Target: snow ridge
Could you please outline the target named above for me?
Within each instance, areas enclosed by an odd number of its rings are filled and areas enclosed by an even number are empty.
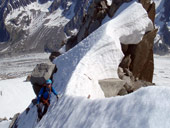
[[[126,127],[133,128],[169,128],[170,124],[170,121],[168,113],[170,113],[170,106],[170,98],[169,100],[170,92],[169,94],[170,89],[166,87],[146,87],[142,88],[134,93],[124,96],[117,97],[97,100],[89,100],[84,98],[78,97],[71,97],[67,96],[61,99],[58,104],[54,103],[52,107],[50,108],[48,112],[41,121],[35,128],[49,128],[47,127],[56,128],[128,128]]]
[[[118,15],[111,19],[94,32],[72,49],[70,51],[56,59],[54,62],[57,65],[58,69],[57,73],[55,75],[54,83],[57,87],[57,90],[61,90],[62,93],[66,88],[66,94],[70,95],[83,96],[87,97],[90,94],[92,98],[100,98],[104,97],[99,85],[98,84],[98,80],[109,78],[118,78],[117,73],[117,68],[120,62],[123,57],[123,54],[121,50],[120,42],[126,44],[134,44],[139,43],[143,36],[145,32],[153,29],[153,25],[151,21],[148,17],[146,12],[141,5],[136,2],[132,2],[124,5],[118,11]],[[132,15],[129,15],[128,11],[132,13]],[[119,22],[123,20],[125,22]],[[61,81],[62,78],[62,83]]]
[[[140,107],[138,103],[141,102],[143,109],[146,105],[146,108],[142,111],[143,121],[148,120],[144,116],[149,113],[150,108],[147,106],[148,102],[144,102],[146,101],[141,98],[148,98],[148,95],[142,90],[130,95],[123,97],[119,97],[104,99],[104,95],[98,83],[98,80],[108,78],[117,78],[117,69],[120,62],[123,56],[120,43],[129,44],[134,44],[139,43],[145,33],[153,29],[152,21],[148,18],[147,13],[140,3],[135,2],[137,1],[133,1],[129,3],[123,4],[117,12],[116,16],[111,19],[106,18],[105,20],[106,22],[99,28],[82,41],[72,49],[55,59],[54,62],[58,69],[57,73],[53,77],[54,84],[53,85],[56,90],[60,93],[62,93],[62,96],[58,102],[56,102],[56,97],[53,96],[51,100],[51,105],[47,113],[37,125],[34,120],[36,116],[36,107],[31,104],[30,107],[31,109],[29,113],[24,112],[19,118],[17,124],[18,128],[29,127],[46,128],[50,127],[61,128],[85,128],[89,127],[94,128],[98,127],[105,128],[113,127],[114,128],[123,128],[127,127],[127,122],[130,127],[134,125],[131,119],[137,121],[135,128],[136,127],[140,128],[148,127],[148,124],[143,124],[137,119],[135,114],[140,111]],[[86,99],[89,95],[92,100]],[[32,116],[32,120],[28,118]],[[153,123],[149,122],[149,126]],[[131,112],[133,116],[129,115]],[[135,108],[136,104],[138,106]]]

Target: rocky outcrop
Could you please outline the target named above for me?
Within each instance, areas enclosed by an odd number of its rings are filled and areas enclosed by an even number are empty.
[[[80,27],[79,31],[76,36],[72,37],[68,41],[66,45],[66,50],[68,50],[73,47],[78,43],[85,38],[91,33],[95,30],[100,26],[103,19],[106,16],[108,8],[107,5],[106,0],[102,0],[100,1],[94,0],[94,2],[90,5],[88,10],[84,17],[83,16],[82,25]]]
[[[123,71],[120,77],[122,80],[126,81],[126,84],[121,88],[119,93],[120,95],[125,94],[132,92],[141,87],[152,85],[153,73],[154,69],[153,52],[153,44],[157,31],[156,29],[153,30],[146,33],[145,34],[142,40],[136,45],[126,45],[122,44],[122,50],[125,55],[125,56],[119,66],[123,68]],[[80,29],[77,34],[77,35],[72,36],[67,42],[66,46],[66,50],[68,50],[73,47],[101,25],[101,22],[106,15],[108,15],[111,17],[113,17],[116,11],[120,6],[123,3],[131,1],[129,0],[124,0],[116,1],[118,0],[113,0],[111,5],[110,7],[108,6],[106,1],[104,0],[100,1],[94,0],[94,1],[90,6],[88,11],[86,15],[84,16],[82,25],[81,25]],[[141,0],[138,2],[140,2],[148,13],[149,18],[151,19],[154,24],[155,18],[155,3],[150,1],[151,0]]]
[[[131,58],[131,64],[129,66],[130,72],[131,70],[135,78],[139,78],[139,79],[147,81],[152,82],[154,68],[153,53],[153,44],[154,38],[156,35],[157,30],[154,30],[145,34],[142,40],[139,44],[135,45],[128,45],[128,48],[126,51],[124,51],[125,56],[120,65],[123,69],[127,68],[128,67],[124,64],[127,64],[127,59],[126,59],[130,54]],[[122,47],[127,47],[127,46],[122,45]]]
[[[123,72],[123,69],[119,67],[118,70],[118,74],[119,76],[125,83],[119,92],[118,95],[123,95],[133,92],[142,87],[151,86],[155,85],[154,84],[150,82],[138,79],[139,78],[135,78],[133,74],[129,69],[125,68]]]
[[[49,59],[52,63],[53,61],[56,57],[57,57],[61,55],[61,53],[59,52],[52,52],[49,57]]]
[[[37,64],[37,65],[34,69],[31,75],[31,76],[30,80],[33,86],[34,91],[37,96],[41,88],[47,79],[52,78],[53,73],[56,72],[56,68],[54,64],[40,63],[42,64]]]
[[[0,118],[0,122],[8,120],[7,119],[5,116],[4,118]]]
[[[147,32],[144,36],[142,40],[139,44],[135,45],[123,45],[122,43],[122,49],[125,55],[125,56],[120,65],[123,69],[127,68],[124,64],[124,63],[127,64],[126,59],[129,55],[131,60],[129,67],[130,70],[133,74],[135,78],[139,78],[140,80],[149,81],[147,82],[152,82],[153,76],[154,67],[153,54],[153,49],[154,39],[156,35],[157,31],[157,29],[152,30],[154,31]],[[155,4],[153,3],[151,4],[150,0],[140,0],[141,3],[148,13],[149,18],[151,19],[154,24],[155,10]]]
[[[113,17],[116,11],[122,4],[126,2],[130,2],[132,0],[112,0],[112,3],[110,7],[109,8],[108,15],[111,17]]]
[[[10,124],[8,128],[12,128],[15,124],[17,120],[19,115],[21,114],[19,113],[17,113],[17,115],[16,113],[12,119],[12,122]],[[17,126],[16,125],[16,127],[17,127]]]
[[[135,49],[135,52],[132,53],[132,58],[134,58],[131,65],[131,68],[130,68],[135,77],[138,77],[139,79],[147,81],[152,82],[153,76],[154,67],[153,54],[153,45],[154,37],[156,36],[157,30],[154,30],[144,35],[143,40],[134,48],[132,45],[129,50],[131,51]]]
[[[125,84],[125,81],[119,79],[113,78],[109,79],[99,80],[99,84],[100,84],[102,90],[103,90],[105,97],[111,97],[119,95],[118,94]]]
[[[118,70],[118,74],[121,79],[113,78],[101,80],[98,81],[100,82],[98,82],[106,98],[107,97],[111,97],[119,95],[125,95],[133,92],[142,87],[151,86],[155,85],[153,83],[138,79],[139,78],[135,78],[133,74],[129,69],[125,68],[124,72],[123,69],[119,67]]]
[[[139,0],[139,1],[143,6],[148,13],[149,18],[151,19],[154,24],[156,11],[155,8],[155,4],[153,1],[151,4],[151,0]]]
[[[77,35],[72,36],[67,42],[66,46],[66,50],[68,50],[73,47],[78,43],[85,38],[91,33],[97,29],[97,28],[101,26],[102,21],[105,17],[106,15],[110,15],[108,16],[112,17],[116,11],[121,5],[122,3],[132,1],[130,0],[114,0],[112,1],[112,5],[109,7],[106,0],[94,0],[89,7],[87,14],[85,14],[83,18],[82,23],[78,32]]]
[[[130,69],[135,77],[140,79],[146,81],[152,82],[154,62],[153,61],[153,42],[156,35],[157,30],[156,29],[152,31],[145,34],[142,41],[137,45],[123,45],[122,43],[122,49],[125,55],[125,57],[120,65],[121,67]],[[94,1],[94,2],[89,8],[87,15],[85,15],[83,23],[80,30],[76,36],[71,37],[68,41],[66,45],[66,49],[68,50],[73,47],[79,42],[100,26],[102,20],[107,14],[111,17],[115,15],[114,14],[121,4],[125,2],[129,2],[131,0],[126,0],[116,1],[118,0],[113,1],[111,6],[109,7],[108,7],[106,2],[107,1],[103,0],[101,1]],[[151,19],[154,24],[155,16],[155,3],[153,2],[152,4],[150,0],[140,0],[139,2],[141,3],[148,13],[149,18]],[[142,52],[143,54],[140,53]]]

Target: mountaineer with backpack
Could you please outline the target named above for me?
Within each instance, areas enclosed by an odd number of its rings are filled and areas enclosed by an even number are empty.
[[[57,93],[53,87],[52,86],[52,82],[49,78],[44,85],[40,90],[37,98],[37,103],[38,113],[38,117],[40,121],[43,116],[47,111],[50,104],[50,101],[51,93],[52,91],[55,96],[56,94],[57,101],[59,97]],[[41,110],[44,108],[44,111]]]

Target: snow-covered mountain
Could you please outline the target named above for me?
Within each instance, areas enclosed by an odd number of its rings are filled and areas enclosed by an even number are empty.
[[[148,33],[152,33],[154,30],[154,26],[152,21],[149,17],[147,12],[140,3],[135,0],[121,5],[112,18],[106,16],[102,22],[102,26],[101,26],[76,45],[71,49],[58,57],[53,61],[56,65],[58,69],[53,78],[53,86],[62,96],[58,102],[56,102],[56,97],[53,96],[51,100],[51,104],[46,114],[39,123],[37,120],[37,109],[34,104],[30,104],[29,110],[22,113],[18,118],[13,127],[22,128],[49,128],[47,127],[56,128],[85,128],[89,127],[94,128],[98,127],[105,128],[124,128],[128,126],[133,128],[138,127],[140,128],[147,127],[155,128],[155,126],[161,126],[165,121],[157,122],[160,119],[155,111],[157,107],[165,107],[158,102],[154,102],[155,107],[151,108],[147,105],[154,101],[153,99],[147,101],[149,93],[152,89],[152,87],[146,89],[146,88],[130,95],[123,97],[114,97],[105,99],[104,94],[98,82],[100,80],[108,78],[118,78],[117,72],[118,66],[123,58],[124,55],[121,48],[121,44],[135,46],[140,43],[143,39],[147,40]],[[151,53],[149,64],[152,59],[153,55],[152,49],[146,52]],[[153,42],[150,41],[142,42],[152,46]],[[138,112],[143,117],[141,121],[137,116]],[[142,65],[142,60],[137,64]],[[161,95],[160,99],[164,98],[164,95]],[[143,57],[147,58],[148,54]],[[90,99],[86,98],[90,95]],[[158,114],[161,114],[161,109]],[[144,116],[149,115],[149,118]],[[134,126],[132,123],[136,122]],[[151,115],[154,118],[150,118]],[[140,76],[142,77],[143,72]],[[160,93],[162,92],[159,88]],[[150,69],[151,73],[152,69]]]
[[[155,39],[155,48],[154,46],[155,53],[160,54],[164,54],[169,52],[170,44],[170,10],[169,12],[170,8],[170,2],[167,0],[154,0],[154,1],[156,4],[156,17],[155,22],[156,26],[158,29],[158,33]]]
[[[67,23],[72,20],[73,16],[78,15],[78,18],[74,18],[74,22],[78,22],[82,19],[83,15],[87,10],[90,1],[82,0],[83,1],[71,0],[64,0],[60,1],[56,0],[2,0],[0,4],[0,21],[1,19],[0,26],[0,54],[12,54],[26,52],[30,52],[34,51],[35,52],[54,51],[58,50],[66,37],[65,33],[69,30],[73,29],[80,25],[78,23],[76,24],[77,26],[68,25],[74,23]],[[68,24],[67,29],[65,29],[66,24]]]
[[[101,24],[101,22],[107,13],[111,13],[115,11],[122,3],[131,0],[114,1],[115,3],[113,5],[111,0],[108,0],[106,5],[106,0],[100,0],[102,1],[99,5],[99,1],[92,2],[93,0],[56,0],[1,0],[0,3],[0,55],[6,54],[7,55],[13,55],[25,52],[29,53],[31,52],[58,51],[67,41],[67,50],[73,47],[92,32],[98,28]],[[155,21],[156,24],[159,29],[157,37],[156,36],[155,41],[154,52],[160,54],[168,52],[169,42],[169,4],[168,0],[154,0],[157,9],[156,12],[157,13]],[[110,10],[110,9],[107,5],[111,5],[112,3],[114,9]],[[90,8],[88,12],[89,6]]]

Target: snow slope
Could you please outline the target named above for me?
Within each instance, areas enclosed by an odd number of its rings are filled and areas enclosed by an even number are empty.
[[[128,128],[170,128],[170,120],[169,116],[170,110],[170,88],[164,87],[147,87],[139,90],[132,94],[120,97],[117,97],[100,100],[89,100],[84,98],[78,97],[69,97],[67,96],[61,99],[59,103],[55,103],[49,110],[47,115],[43,118],[36,128],[48,128],[46,127],[55,128]]]
[[[0,110],[0,118],[8,117],[6,118],[10,119],[9,118],[14,116],[16,113],[20,113],[25,110],[30,103],[33,98],[35,98],[35,95],[33,91],[32,86],[30,82],[24,82],[26,78],[24,77],[22,78],[21,78],[6,80],[0,81],[0,103],[1,101]]]
[[[132,96],[122,96],[117,99],[117,103],[120,98],[121,100],[117,105],[118,108],[114,108],[117,110],[118,109],[120,113],[122,109],[123,110],[125,116],[119,115],[118,111],[116,114],[117,115],[122,119],[122,126],[123,124],[125,122],[127,125],[128,127],[128,124],[132,124],[133,125],[131,128],[135,127],[136,124],[133,122],[137,122],[136,120],[138,119],[138,122],[141,122],[143,120],[143,125],[138,127],[146,126],[146,125],[150,124],[147,122],[151,122],[152,118],[152,116],[154,113],[159,112],[161,118],[163,114],[165,118],[165,115],[166,117],[164,110],[169,111],[169,106],[167,102],[169,102],[169,98],[166,98],[170,95],[167,95],[169,90],[169,87],[162,87],[162,85],[165,86],[170,86],[169,83],[170,83],[169,78],[164,77],[166,76],[168,77],[170,73],[169,66],[168,68],[170,56],[156,56],[158,55],[154,56],[154,62],[155,68],[154,66],[155,71],[154,76],[154,82],[159,86],[155,88],[155,87],[142,88],[142,92],[140,91],[135,92],[135,94],[129,94]],[[150,111],[153,112],[149,117],[147,112],[147,115],[144,119],[143,109],[139,109],[142,106],[141,103],[145,106],[145,111],[150,108],[150,109],[153,108],[155,109]],[[11,121],[4,121],[0,123],[0,128],[8,128],[9,125]],[[85,107],[82,105],[85,109],[86,107],[86,113],[85,115],[83,110],[82,110],[84,115],[82,115],[79,117],[81,120],[82,116],[85,118],[84,119],[84,120],[89,116],[87,112],[87,108],[89,109],[91,108],[86,106]],[[125,100],[128,100],[130,101],[127,106],[125,107],[121,106],[120,108],[118,104],[124,104],[128,101]],[[36,110],[34,107],[33,110],[34,114],[30,113],[30,117],[26,119],[33,118],[33,115],[36,115]],[[123,118],[126,117],[126,119],[128,115],[130,116],[129,118],[129,122],[126,122],[124,121],[123,123]],[[136,94],[138,98],[138,99],[136,99],[135,100],[136,104],[129,100],[133,100],[135,98],[132,98],[133,96],[136,97]],[[130,114],[128,110],[127,112],[124,111],[128,109],[132,109],[130,110],[133,111],[133,115],[131,112]],[[22,83],[22,80],[17,79],[13,79],[13,81],[18,81]],[[164,128],[165,128],[170,126],[167,124],[166,125],[162,124],[162,126],[161,128],[164,126]],[[11,84],[11,80],[7,80],[4,82]],[[132,108],[132,107],[137,109],[137,108],[140,110],[138,111],[134,111]],[[164,123],[169,120],[163,119],[161,121]],[[58,111],[64,111],[65,109],[59,108],[61,110],[57,110],[57,112],[59,113]],[[131,118],[130,117],[135,117],[135,114],[137,117],[135,120]],[[79,107],[75,106],[77,107],[72,108],[72,110],[78,108],[82,107],[81,106]],[[51,122],[51,126],[54,120],[55,119],[50,119],[48,120],[52,120]],[[148,95],[146,102],[144,103],[146,96],[147,93],[147,97]],[[97,116],[101,116],[104,111],[103,111]],[[78,114],[77,109],[74,113],[77,115]],[[59,116],[55,115],[51,117],[55,117],[56,118]],[[151,118],[146,120],[148,121],[144,121],[145,118]],[[133,103],[135,106],[135,107],[132,105],[129,104]],[[64,105],[63,101],[62,99],[61,103]],[[65,108],[70,109],[65,106],[62,108]],[[159,109],[159,111],[157,111],[156,108],[160,108]],[[168,105],[164,106],[165,102]],[[154,93],[158,95],[157,96],[155,95],[153,96]],[[152,98],[155,98],[156,96],[156,101],[155,99],[153,100]],[[4,111],[5,107],[3,108],[2,112]],[[50,108],[50,110],[51,112],[53,108]],[[113,123],[109,126],[112,127]],[[160,96],[161,94],[162,98],[161,100]],[[95,110],[95,113],[97,113],[97,110]],[[139,99],[140,100],[138,103],[137,101]],[[160,105],[158,102],[162,103]],[[83,116],[87,115],[87,117],[85,117]],[[94,119],[95,118],[94,116],[96,115],[93,115]],[[93,122],[93,119],[90,121]],[[139,98],[139,94],[140,95],[140,99]],[[83,98],[83,100],[87,100],[85,99]],[[153,103],[155,102],[153,101],[157,102],[157,103]],[[161,113],[160,111],[161,109],[162,111]],[[115,99],[114,97],[112,100]],[[88,99],[86,102],[89,101]],[[157,104],[157,107],[155,105],[156,104]],[[21,110],[22,111],[17,111],[19,112],[23,111]],[[77,122],[77,119],[76,121],[73,122]],[[163,120],[166,121],[164,122],[163,122]],[[160,88],[161,90],[161,91],[159,90]],[[102,106],[99,107],[102,108]],[[143,114],[143,116],[140,115]],[[90,120],[90,119],[86,119],[88,120]],[[160,122],[160,119],[159,121],[157,122]],[[143,94],[140,93],[142,93],[143,91]],[[161,101],[158,100],[160,99]],[[97,105],[97,100],[96,103]],[[82,101],[81,104],[83,103]],[[58,107],[56,108],[57,109],[58,109]],[[153,121],[152,124],[154,123]],[[163,98],[163,102],[162,100]]]
[[[115,17],[111,19],[106,18],[107,22],[72,49],[54,60],[54,62],[57,66],[58,70],[54,77],[54,88],[63,95],[57,103],[55,96],[52,96],[51,103],[47,113],[39,123],[37,124],[36,120],[37,116],[36,108],[32,103],[29,107],[30,111],[26,113],[26,111],[20,115],[17,124],[17,128],[35,128],[33,127],[42,128],[85,128],[90,127],[95,128],[99,127],[106,128],[113,127],[117,128],[132,127],[142,127],[154,126],[155,117],[150,120],[146,115],[150,116],[155,115],[154,110],[160,107],[160,102],[154,102],[152,107],[149,105],[150,101],[148,96],[152,91],[152,88],[146,88],[137,92],[123,97],[119,97],[104,99],[104,95],[98,83],[98,80],[113,77],[117,77],[117,68],[123,56],[120,45],[120,43],[129,44],[136,44],[141,40],[145,32],[153,29],[153,25],[142,5],[134,1],[129,3],[123,4],[117,12]],[[137,117],[139,112],[141,116],[141,121]],[[162,89],[155,89],[153,92],[159,91]],[[87,99],[87,95],[91,95],[90,99]],[[154,101],[155,97],[152,97],[151,101]],[[164,95],[161,97],[156,97],[162,99]],[[156,116],[156,120],[160,118]],[[153,113],[150,112],[153,108]],[[143,124],[144,120],[146,123]],[[132,124],[136,121],[134,125]],[[148,118],[149,122],[147,122]]]
[[[154,66],[155,64],[154,69],[154,73],[153,82],[157,84],[155,85],[164,86],[170,86],[170,74],[169,76],[170,72],[170,68],[169,64],[170,66],[170,60],[169,62],[170,58],[170,55],[162,56],[155,55],[154,58]]]
[[[56,63],[58,70],[54,77],[55,78],[54,83],[59,91],[63,92],[66,90],[66,95],[83,96],[87,97],[89,95],[93,98],[100,98],[105,97],[98,83],[98,80],[109,78],[117,77],[117,68],[120,63],[121,59],[123,58],[123,54],[121,49],[120,42],[124,44],[135,44],[139,42],[142,38],[145,32],[154,29],[151,21],[148,17],[146,12],[143,8],[142,5],[136,2],[132,2],[127,4],[123,4],[112,19],[108,19],[109,21],[104,24],[98,29],[77,45],[77,46],[55,60],[54,63]]]
[[[9,126],[11,122],[12,121],[2,121],[4,122],[0,122],[0,128],[9,128]]]

